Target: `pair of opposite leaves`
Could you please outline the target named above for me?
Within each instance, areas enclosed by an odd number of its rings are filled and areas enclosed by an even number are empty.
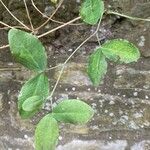
[[[88,74],[91,80],[95,86],[98,86],[103,78],[107,71],[107,63],[106,58],[107,58],[112,61],[116,62],[118,61],[126,63],[128,63],[139,60],[140,55],[139,50],[132,44],[125,40],[119,39],[114,39],[116,40],[112,40],[105,43],[100,47],[96,49],[94,53],[90,56],[88,66]],[[85,0],[82,4],[80,11],[80,15],[84,22],[85,22],[92,25],[96,24],[98,21],[99,20],[101,21],[104,11],[104,4],[103,0]]]

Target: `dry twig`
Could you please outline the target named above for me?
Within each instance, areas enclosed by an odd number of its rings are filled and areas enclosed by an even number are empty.
[[[27,29],[30,30],[32,30],[30,28],[23,23],[15,16],[11,13],[11,12],[3,2],[4,1],[0,0],[1,3],[12,17],[23,26]]]
[[[58,5],[57,7],[50,17],[41,25],[37,28],[35,29],[38,30],[49,22],[56,13],[62,4],[64,0],[61,0]]]
[[[69,21],[68,22],[57,27],[53,29],[42,34],[37,37],[39,38],[43,37],[57,30],[70,24],[80,19],[82,17],[78,17],[74,19]]]
[[[34,29],[31,19],[27,5],[26,0],[23,0],[24,2],[25,7],[26,11],[30,24],[32,31],[34,31]]]

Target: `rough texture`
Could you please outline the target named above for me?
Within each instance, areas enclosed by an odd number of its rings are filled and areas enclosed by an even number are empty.
[[[61,131],[59,139],[59,145],[57,150],[102,150],[149,150],[150,148],[150,75],[150,60],[149,23],[139,22],[139,23],[131,21],[127,19],[119,18],[113,15],[107,15],[104,19],[98,33],[99,38],[102,43],[107,39],[118,38],[125,38],[135,43],[141,50],[142,54],[141,58],[137,63],[133,63],[129,65],[117,65],[110,63],[108,68],[108,72],[102,84],[98,88],[93,87],[89,79],[86,74],[87,59],[89,55],[98,44],[96,37],[91,38],[72,58],[65,68],[64,73],[53,97],[54,105],[65,98],[78,98],[82,99],[93,107],[95,111],[94,118],[87,125],[81,126],[68,125],[61,124],[60,127]],[[23,150],[33,150],[34,148],[33,143],[34,139],[33,137],[35,126],[41,117],[51,110],[50,104],[49,100],[42,111],[30,120],[22,120],[18,114],[17,105],[17,97],[22,84],[30,77],[32,73],[14,61],[10,53],[9,49],[0,50],[0,144],[1,150],[14,150],[18,149]],[[83,25],[81,26],[69,26],[60,30],[49,37],[42,39],[43,43],[45,43],[47,50],[49,67],[51,67],[63,63],[79,44],[95,30],[95,26],[92,27]],[[124,0],[106,1],[107,5],[111,5],[111,9],[118,10],[121,12],[134,15],[143,13],[139,17],[149,17],[147,13],[150,9],[145,10],[145,6],[149,8],[149,0],[135,0],[137,1]],[[77,16],[77,6],[80,5],[73,0],[66,6],[61,8],[64,13],[55,15],[60,19],[70,19]],[[14,3],[15,0],[11,0],[9,4],[9,8],[13,7],[12,11],[20,17],[24,17],[23,12],[17,13],[21,9],[23,9],[22,4]],[[51,80],[51,86],[53,86],[60,72],[61,67],[49,71],[48,75]],[[0,16],[7,23],[15,23],[13,22],[9,22],[13,17],[2,15],[6,13],[0,4]],[[7,44],[6,33],[8,32],[0,31],[0,45]],[[46,6],[49,12],[47,1],[46,0],[44,5],[37,2],[42,11]],[[54,26],[51,24],[45,27],[41,32],[45,31]],[[72,13],[65,13],[67,8]],[[42,21],[37,17],[35,19],[35,25],[36,23],[36,19]],[[37,13],[33,13],[34,16],[38,16]],[[73,9],[71,7],[73,3]]]

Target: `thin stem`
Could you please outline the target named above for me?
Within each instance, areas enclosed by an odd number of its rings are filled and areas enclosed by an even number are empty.
[[[6,30],[4,29],[15,28],[28,30],[24,27],[22,26],[10,26],[8,25],[5,27],[0,28],[0,30]]]
[[[98,32],[100,26],[101,20],[100,20],[96,29],[95,32],[82,42],[74,51],[66,60],[63,65],[65,65],[70,59],[81,47],[82,46],[90,39]]]
[[[31,0],[31,2],[34,8],[44,17],[49,18],[47,16],[38,9],[33,0]]]
[[[29,10],[27,6],[26,0],[23,0],[24,2],[25,7],[28,19],[29,20],[32,31],[34,31],[34,29],[31,19],[29,12]]]
[[[21,68],[9,68],[5,67],[7,68],[0,68],[0,71],[21,71]]]
[[[77,26],[85,24],[83,23],[73,23],[69,24],[69,26]],[[50,20],[52,21],[59,24],[65,24],[65,22],[58,21],[53,19]]]
[[[70,24],[80,19],[82,17],[78,17],[66,23],[55,28],[49,31],[42,34],[37,37],[40,38],[49,34],[57,30]]]
[[[47,71],[57,68],[61,67],[62,65],[63,64],[58,64],[60,65],[57,65],[53,67],[51,67],[45,70]]]
[[[99,37],[99,34],[97,32],[96,35],[99,46],[101,45]]]
[[[20,71],[21,69],[22,68],[16,67],[10,67],[12,68],[6,67],[2,67],[4,68],[0,68],[0,71]],[[53,67],[51,67],[45,70],[48,71],[62,66],[62,64],[58,64],[60,65],[57,65]]]
[[[4,1],[0,0],[1,3],[12,17],[17,21],[23,26],[27,29],[30,30],[32,30],[24,24],[15,16],[11,13],[11,12],[6,6],[3,2]]]
[[[33,0],[31,0],[33,6],[37,11],[38,12],[44,17],[48,19],[49,19],[49,17],[40,11],[35,4]],[[61,24],[66,24],[64,22],[58,21],[51,18],[50,20],[56,23]],[[75,26],[79,25],[83,25],[83,23],[80,23],[76,24],[68,24],[70,25],[74,25],[72,26],[76,25]]]
[[[74,51],[66,60],[63,64],[59,75],[53,89],[49,97],[47,98],[50,99],[51,97],[51,106],[53,110],[53,106],[52,103],[53,105],[52,98],[52,97],[56,89],[61,77],[64,70],[66,64],[78,50],[91,38],[98,32],[100,26],[101,20],[100,20],[96,29],[95,32],[82,42]]]
[[[38,30],[48,23],[56,13],[62,4],[64,0],[61,0],[58,5],[57,7],[50,17],[48,17],[48,19],[41,25],[37,28],[35,29]]]
[[[9,27],[0,27],[0,30],[5,30],[11,28]]]
[[[107,14],[112,14],[116,15],[127,18],[132,20],[141,21],[145,21],[150,22],[150,19],[146,19],[135,17],[130,16],[116,12],[110,11],[106,11]]]
[[[9,45],[4,45],[0,47],[0,49],[4,49],[9,47]]]
[[[0,20],[0,24],[1,24],[9,28],[13,28],[13,27],[1,21]]]

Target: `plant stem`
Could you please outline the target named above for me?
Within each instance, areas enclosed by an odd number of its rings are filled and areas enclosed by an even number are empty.
[[[7,26],[0,28],[0,30],[6,30],[10,28],[15,28],[27,30],[25,27],[21,26],[11,26],[7,25]],[[0,24],[2,24],[1,21]],[[4,22],[3,25],[5,24]]]
[[[60,67],[62,67],[62,64],[61,64],[54,66],[47,69],[45,70],[47,71]]]
[[[33,6],[37,11],[38,12],[44,17],[48,19],[49,19],[49,17],[40,11],[35,4],[33,0],[31,0],[31,2]],[[56,23],[61,24],[66,24],[64,22],[58,21],[51,18],[50,20]],[[68,24],[71,25],[75,26],[79,25],[83,25],[83,23],[79,23],[77,24]]]
[[[47,99],[50,99],[51,101],[51,106],[53,110],[53,108],[52,103],[53,105],[52,98],[52,97],[56,89],[61,77],[64,70],[66,64],[78,50],[91,38],[98,32],[100,26],[101,20],[100,20],[94,33],[92,34],[79,45],[74,51],[66,60],[62,65],[62,67],[59,75],[53,89],[50,95]]]
[[[3,2],[4,1],[0,0],[1,3],[12,17],[17,21],[23,26],[27,29],[30,30],[32,30],[24,24],[15,16],[11,13],[11,12]]]
[[[41,25],[37,28],[34,30],[38,30],[49,22],[56,13],[58,9],[59,9],[62,4],[64,0],[61,0],[58,5],[57,7],[50,17]]]
[[[0,47],[0,49],[8,48],[10,46],[8,45],[4,45]]]
[[[100,34],[96,33],[97,41],[100,47],[100,45],[101,45],[99,37],[99,35]]]
[[[146,19],[135,17],[130,16],[116,12],[110,11],[106,11],[107,14],[112,14],[116,15],[127,18],[132,20],[141,21],[145,21],[150,22],[150,19]]]
[[[0,20],[0,24],[1,24],[7,27],[12,28],[13,28],[13,27],[1,21]]]
[[[80,19],[82,17],[78,17],[74,19],[69,21],[69,22],[63,24],[53,29],[38,36],[36,37],[40,38],[47,35],[48,34],[49,34],[57,30],[70,24]],[[4,46],[0,47],[0,49],[3,49],[9,47],[9,45]]]
[[[14,68],[16,67],[12,68],[13,67],[9,68],[5,67],[7,68],[0,68],[0,71],[21,71],[21,68]]]
[[[57,30],[70,24],[82,18],[80,17],[78,17],[68,22],[57,27],[49,31],[42,34],[37,37],[40,38],[49,34]]]
[[[29,10],[27,6],[26,0],[23,0],[24,2],[25,7],[28,19],[29,20],[32,31],[34,31],[34,29],[31,19],[29,12]]]

